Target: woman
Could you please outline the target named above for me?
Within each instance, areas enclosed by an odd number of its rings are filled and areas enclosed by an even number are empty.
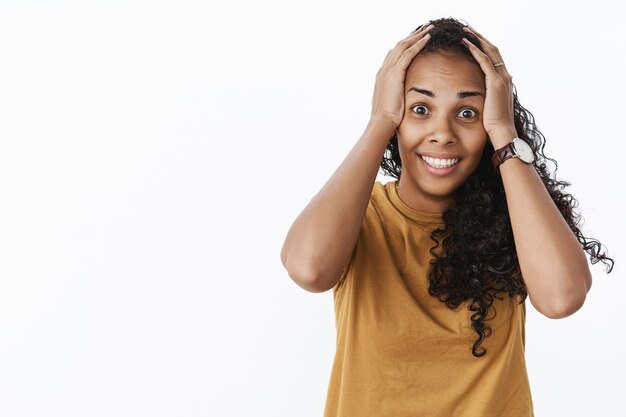
[[[581,218],[574,211],[578,201],[561,190],[568,184],[551,177],[543,154],[544,138],[534,125],[533,116],[518,103],[511,78],[497,48],[475,30],[449,17],[420,26],[388,53],[376,77],[371,118],[363,134],[341,165],[291,226],[280,257],[291,278],[307,291],[320,292],[333,288],[337,329],[337,348],[328,391],[325,416],[533,416],[533,409],[524,356],[525,297],[539,312],[552,319],[567,317],[580,309],[591,286],[591,276],[585,256],[585,250],[593,263],[603,261],[611,271],[614,261],[605,255],[599,242],[585,237],[577,226]],[[374,181],[379,168],[399,180],[385,184]]]

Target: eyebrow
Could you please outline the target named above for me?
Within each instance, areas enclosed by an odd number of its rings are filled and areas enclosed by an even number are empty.
[[[463,98],[475,96],[482,96],[484,99],[484,94],[480,92],[474,91],[462,91],[457,93],[457,97],[459,98]],[[411,87],[407,92],[411,91],[415,91],[419,93],[423,94],[432,98],[435,98],[436,96],[434,93],[428,90],[421,88],[415,87]]]

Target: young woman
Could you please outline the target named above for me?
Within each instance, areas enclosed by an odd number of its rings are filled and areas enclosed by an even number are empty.
[[[511,77],[497,48],[481,34],[451,18],[432,21],[419,27],[389,51],[376,77],[371,118],[362,136],[333,175],[293,223],[286,238],[280,257],[292,280],[311,293],[333,289],[337,330],[337,348],[328,390],[325,417],[354,416],[533,416],[533,406],[524,357],[526,296],[540,313],[553,319],[566,317],[581,309],[592,282],[585,251],[593,263],[603,261],[611,272],[613,260],[607,257],[598,241],[586,238],[577,227],[581,217],[573,211],[578,201],[561,190],[568,184],[550,176],[543,151],[544,137],[535,127],[532,115],[518,103]],[[399,180],[383,184],[374,180],[379,169]]]

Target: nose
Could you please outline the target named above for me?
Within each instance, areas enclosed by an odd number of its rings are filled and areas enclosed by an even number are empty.
[[[433,123],[431,132],[428,139],[432,143],[438,143],[444,145],[452,144],[457,142],[457,138],[451,126],[451,122],[445,117],[440,117],[432,121]]]

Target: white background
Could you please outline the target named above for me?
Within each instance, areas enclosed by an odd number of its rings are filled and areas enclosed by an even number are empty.
[[[389,49],[425,20],[451,16],[466,20],[499,47],[525,107],[531,110],[547,140],[546,154],[559,161],[559,178],[568,180],[585,218],[584,233],[601,241],[618,262],[609,276],[600,263],[591,267],[595,283],[582,310],[563,320],[551,320],[537,313],[527,300],[527,360],[536,416],[624,416],[626,401],[624,241],[623,196],[626,51],[622,16],[609,0],[599,0],[582,5],[542,1],[506,2],[240,1],[220,4],[200,1],[0,1],[0,377],[0,416],[16,416],[321,416],[334,353],[335,334],[332,292],[309,294],[290,280],[280,261],[280,250],[290,224],[336,169],[361,134],[369,116],[375,74]]]

